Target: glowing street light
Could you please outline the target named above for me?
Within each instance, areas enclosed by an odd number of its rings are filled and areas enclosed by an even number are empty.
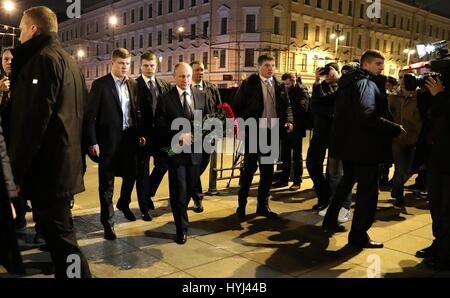
[[[81,49],[80,48],[77,52],[77,56],[80,60],[81,59],[85,57],[85,51]]]
[[[338,36],[338,35],[334,33],[330,35],[331,40],[332,39],[335,39],[335,58],[337,58],[338,47],[339,41],[343,41],[345,40],[345,36],[343,35]],[[337,32],[340,33],[340,31]]]
[[[113,26],[114,28],[118,23],[118,18],[114,15],[113,15],[109,17],[109,24]]]
[[[3,2],[3,9],[8,13],[9,13],[13,12],[16,8],[15,5],[16,7],[15,3],[9,0],[7,0]]]
[[[406,54],[407,54],[407,65],[409,68],[410,60],[410,55],[414,55],[416,51],[413,49],[408,49],[408,48],[404,50],[403,53]]]

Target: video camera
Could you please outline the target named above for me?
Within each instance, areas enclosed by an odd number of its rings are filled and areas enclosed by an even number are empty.
[[[416,46],[419,58],[421,58],[428,54],[436,57],[436,59],[431,61],[421,62],[411,65],[409,69],[416,70],[421,74],[408,73],[404,75],[404,79],[405,89],[408,91],[415,91],[419,87],[425,86],[426,81],[430,76],[436,80],[439,78],[448,89],[450,86],[450,57],[449,55],[447,41],[443,40],[441,41],[426,45],[421,44]]]

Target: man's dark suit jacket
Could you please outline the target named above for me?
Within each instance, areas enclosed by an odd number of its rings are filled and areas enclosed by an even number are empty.
[[[171,130],[171,122],[177,118],[186,118],[177,88],[174,86],[169,92],[162,96],[158,103],[155,114],[156,118],[156,129],[158,137],[161,142],[161,147],[169,147],[174,136],[182,130]],[[194,89],[193,87],[192,92],[194,100],[195,110],[200,110],[203,112],[203,116],[210,112],[208,105],[206,104],[207,100],[206,93]],[[194,153],[190,154],[186,153],[180,153],[170,158],[170,162],[174,162],[177,164],[184,164],[190,159],[193,164],[199,164],[202,157],[202,153]]]
[[[123,127],[123,114],[119,97],[114,80],[111,74],[107,74],[93,82],[89,97],[88,109],[86,114],[87,146],[98,144],[100,149],[100,160],[110,160],[118,150],[121,142]],[[130,112],[132,120],[132,125],[139,129],[141,125],[137,115],[139,106],[137,102],[137,82],[131,78],[126,81],[129,92],[131,105]]]
[[[138,98],[138,102],[140,106],[141,120],[142,125],[138,135],[146,138],[146,143],[145,150],[151,154],[154,154],[157,149],[157,141],[156,143],[157,136],[155,133],[155,121],[152,109],[153,99],[154,101],[152,94],[142,76],[140,76],[136,79],[138,88],[137,94]],[[165,81],[158,78],[155,78],[159,94],[158,102],[161,96],[169,91],[171,87],[169,83]]]

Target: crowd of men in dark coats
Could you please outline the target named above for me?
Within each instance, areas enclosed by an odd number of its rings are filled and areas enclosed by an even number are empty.
[[[132,189],[136,183],[141,220],[152,221],[150,211],[155,208],[152,200],[165,173],[169,174],[170,202],[176,228],[176,244],[186,244],[189,227],[187,207],[192,197],[195,212],[203,212],[203,192],[199,176],[207,168],[210,153],[193,150],[202,139],[193,138],[191,130],[170,128],[174,120],[184,119],[190,124],[197,113],[207,114],[216,110],[221,101],[217,87],[203,79],[204,64],[197,62],[175,64],[173,86],[155,76],[157,61],[155,53],[147,52],[141,56],[141,76],[136,80],[128,77],[131,55],[127,49],[119,48],[112,52],[111,72],[93,82],[89,93],[82,73],[71,56],[63,50],[57,38],[57,16],[47,7],[39,6],[26,10],[21,21],[20,46],[10,50],[12,64],[6,77],[1,80],[2,117],[4,130],[0,130],[0,210],[1,228],[0,262],[11,272],[24,273],[15,235],[13,220],[17,215],[11,206],[20,196],[32,202],[33,216],[45,240],[55,266],[55,277],[90,277],[89,264],[77,244],[71,211],[74,195],[84,191],[83,175],[86,169],[85,154],[98,163],[100,214],[106,240],[115,240],[113,195],[115,176],[123,177],[117,208],[130,222],[137,219],[130,207]],[[257,132],[244,128],[244,162],[240,177],[237,214],[242,219],[246,219],[248,194],[257,167],[260,171],[256,215],[273,219],[278,216],[269,206],[269,188],[287,186],[290,175],[292,156],[294,169],[291,190],[300,190],[302,171],[302,142],[307,128],[313,123],[314,133],[307,156],[307,165],[319,203],[312,207],[325,215],[322,227],[326,233],[344,232],[339,215],[341,209],[350,210],[352,187],[357,183],[356,203],[348,244],[356,248],[382,248],[383,244],[372,240],[367,233],[374,221],[378,198],[380,165],[391,160],[393,139],[408,133],[403,124],[393,121],[385,91],[384,57],[379,51],[368,50],[361,58],[359,65],[352,64],[345,66],[340,74],[339,65],[331,63],[317,70],[312,99],[304,86],[290,73],[283,74],[281,83],[275,78],[275,57],[265,54],[258,58],[258,72],[245,79],[231,103],[237,118],[257,120]],[[444,268],[450,265],[450,180],[449,165],[450,97],[441,82],[430,78],[426,85],[432,98],[433,144],[429,166],[430,183],[428,188],[435,240],[430,247],[417,252],[417,256],[429,258],[435,268]],[[252,133],[257,140],[274,134],[279,136],[275,144],[269,144],[274,151],[281,142],[282,172],[274,177],[275,158],[260,148],[251,152]],[[81,265],[78,271],[70,273],[68,257],[76,255]],[[182,150],[180,154],[168,155],[161,149],[178,145]],[[329,150],[328,173],[324,175],[322,168],[327,148]],[[154,161],[153,172],[148,171],[151,157]]]

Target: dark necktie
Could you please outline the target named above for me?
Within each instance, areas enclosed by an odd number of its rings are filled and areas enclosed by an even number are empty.
[[[193,114],[191,110],[190,106],[187,100],[187,93],[186,91],[182,93],[183,97],[183,108],[185,116],[190,120],[193,120]]]
[[[148,83],[150,91],[152,95],[152,108],[153,114],[154,116],[155,112],[157,104],[158,92],[157,88],[152,80],[149,80]]]

